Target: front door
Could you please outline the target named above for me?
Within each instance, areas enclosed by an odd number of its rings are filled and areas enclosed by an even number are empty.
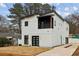
[[[32,36],[32,46],[39,46],[39,36]]]

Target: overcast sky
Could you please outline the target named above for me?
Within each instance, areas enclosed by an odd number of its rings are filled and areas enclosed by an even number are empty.
[[[64,17],[70,14],[75,12],[79,12],[79,3],[54,3],[54,4],[56,7],[56,11],[63,17]],[[14,5],[11,3],[6,4],[0,3],[0,15],[6,16],[7,15],[10,13],[8,10],[10,8]]]

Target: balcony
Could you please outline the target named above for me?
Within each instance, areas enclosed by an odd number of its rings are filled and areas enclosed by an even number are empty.
[[[46,15],[48,16],[38,17],[38,29],[48,29],[53,28],[53,17],[50,15]]]

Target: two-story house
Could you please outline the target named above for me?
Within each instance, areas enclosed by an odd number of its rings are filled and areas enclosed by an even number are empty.
[[[21,24],[22,36],[21,34],[22,38],[23,39],[18,40],[18,44],[27,45],[33,46],[46,47],[51,47],[64,44],[68,43],[68,39],[67,38],[69,34],[69,26],[67,22],[55,11],[54,12],[43,15],[33,15],[27,16],[23,18],[22,17]]]

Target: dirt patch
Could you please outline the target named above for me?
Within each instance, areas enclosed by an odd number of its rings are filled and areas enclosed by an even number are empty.
[[[78,47],[75,52],[74,52],[72,56],[79,56],[79,47]]]
[[[0,56],[33,56],[38,54],[42,52],[48,51],[48,50],[52,48],[48,48],[36,47],[29,47],[17,46],[12,46],[10,47],[0,47]]]

